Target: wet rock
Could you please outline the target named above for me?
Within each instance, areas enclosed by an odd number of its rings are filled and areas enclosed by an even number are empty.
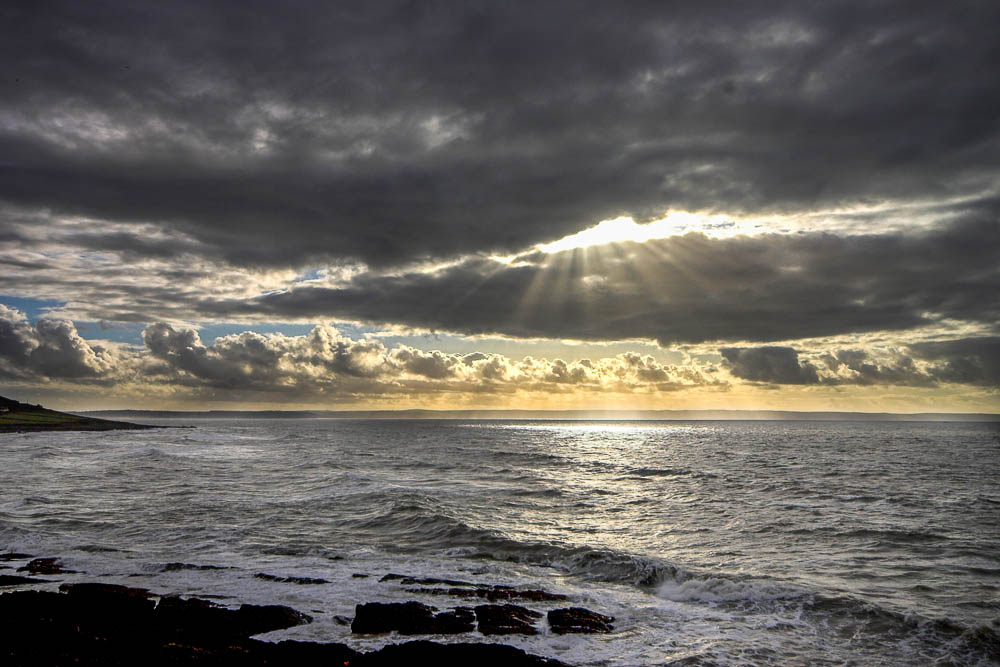
[[[421,641],[387,646],[378,651],[362,654],[342,644],[289,641],[274,643],[246,638],[247,634],[285,627],[307,617],[286,607],[244,605],[238,610],[225,609],[203,599],[166,596],[153,611],[149,591],[107,584],[69,584],[62,587],[63,592],[27,591],[0,594],[0,625],[5,639],[0,644],[0,665],[164,665],[168,664],[237,665],[337,665],[464,664],[543,665],[558,667],[563,663],[531,655],[511,646],[488,644],[439,644]],[[466,607],[435,615],[432,608],[422,605],[435,624],[462,621],[467,628],[475,613]],[[196,631],[189,626],[204,624]]]
[[[241,631],[249,635],[253,635],[313,622],[312,617],[283,605],[253,605],[243,604],[237,611],[237,618]]]
[[[542,617],[541,613],[513,604],[503,605],[479,605],[474,608],[478,624],[478,631],[485,635],[518,634],[534,635],[539,632],[534,626],[534,620]]]
[[[416,601],[401,603],[369,603],[356,605],[355,616],[351,626],[352,633],[359,634],[377,634],[422,628],[429,624],[434,614],[435,608]]]
[[[423,578],[405,577],[400,580],[401,585],[437,585],[471,587],[481,586],[482,585],[458,580],[435,578]]]
[[[17,569],[18,573],[25,571],[33,574],[52,575],[70,573],[74,573],[75,571],[62,568],[60,559],[54,558],[36,558],[30,561],[28,564]]]
[[[465,643],[442,644],[429,641],[413,641],[400,644],[390,644],[377,651],[365,654],[359,664],[366,666],[401,665],[408,664],[421,665],[503,665],[507,667],[566,667],[563,662],[530,654],[518,648],[501,644],[487,644]]]
[[[0,587],[7,586],[21,585],[37,583],[46,583],[47,580],[29,577],[13,575],[0,575]]]
[[[280,605],[243,605],[237,610],[227,609],[207,600],[196,598],[181,598],[167,595],[159,601],[154,614],[157,628],[162,633],[171,636],[208,642],[216,642],[249,636],[311,622],[311,617],[288,607]]]
[[[352,633],[359,634],[380,634],[394,631],[404,635],[423,634],[452,634],[473,631],[475,616],[471,609],[461,607],[449,612],[436,613],[436,608],[414,601],[402,603],[370,603],[357,605],[354,620],[351,625]]]
[[[15,552],[8,552],[0,554],[0,561],[4,562],[14,560],[24,560],[32,558],[34,556],[27,554]]]
[[[506,586],[481,586],[477,588],[410,588],[404,589],[409,592],[426,595],[445,595],[454,597],[486,599],[491,602],[513,600],[548,601],[562,601],[567,599],[566,595],[552,593],[538,589],[521,590]]]
[[[107,603],[118,603],[124,600],[149,600],[151,596],[148,589],[124,586],[115,584],[93,583],[60,584],[59,591],[68,595],[75,600],[101,601]],[[149,602],[148,605],[151,610],[155,603]]]
[[[430,629],[432,634],[456,634],[474,631],[476,617],[474,612],[471,608],[465,607],[456,607],[453,611],[447,612],[442,612],[435,615]]]
[[[341,615],[334,615],[333,619],[338,625],[347,626],[351,625],[352,619],[349,617]]]
[[[327,584],[331,582],[321,578],[299,577],[289,576],[291,577],[284,577],[263,573],[257,573],[253,576],[259,579],[283,583],[291,583],[303,585]]]
[[[379,579],[380,582],[384,582],[396,580],[402,580],[408,577],[405,575],[394,573],[388,573]]]
[[[558,634],[575,633],[609,633],[613,631],[612,622],[615,618],[602,615],[584,608],[576,607],[549,610],[547,620],[552,631]]]
[[[232,569],[226,567],[214,565],[207,565],[191,564],[180,562],[171,562],[165,564],[161,569],[162,572],[166,572],[188,570],[217,570]]]
[[[351,578],[367,578],[371,575],[364,573],[353,573]]]

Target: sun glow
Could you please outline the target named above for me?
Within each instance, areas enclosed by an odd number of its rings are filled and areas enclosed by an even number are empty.
[[[969,201],[969,198],[957,197],[943,200],[908,202],[888,200],[874,203],[792,213],[774,213],[763,215],[710,214],[680,210],[669,210],[662,218],[644,223],[637,223],[632,217],[626,216],[601,221],[594,226],[551,242],[537,245],[533,249],[549,254],[615,243],[630,242],[639,243],[692,233],[699,233],[712,238],[722,238],[763,233],[786,234],[795,232],[816,231],[852,234],[868,234],[875,222],[882,231],[908,231],[931,228],[942,220],[942,207],[948,208]],[[509,264],[516,260],[517,256],[494,258]],[[995,196],[995,192],[991,189],[988,194]]]
[[[671,211],[663,218],[643,224],[636,223],[633,218],[626,216],[602,221],[595,226],[547,244],[540,244],[537,248],[546,253],[552,253],[617,242],[644,242],[692,232],[700,232],[710,236],[727,236],[749,231],[754,227],[753,223],[724,215],[706,215],[682,211]]]

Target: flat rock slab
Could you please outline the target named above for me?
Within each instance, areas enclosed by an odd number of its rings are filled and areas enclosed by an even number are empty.
[[[331,582],[322,578],[300,577],[291,576],[285,577],[264,573],[257,573],[253,576],[259,579],[282,583],[290,583],[304,585],[308,585],[327,584]]]
[[[465,588],[453,587],[449,588],[433,587],[410,588],[404,589],[408,592],[419,594],[448,596],[466,598],[476,598],[485,599],[491,602],[513,600],[546,601],[563,601],[568,599],[566,595],[552,593],[538,589],[520,589],[504,586],[477,585],[473,588]]]
[[[557,634],[578,633],[609,633],[613,631],[613,617],[605,616],[581,607],[571,607],[548,611],[547,618],[551,630]]]
[[[73,583],[60,585],[59,591],[68,594],[71,598],[79,600],[84,599],[114,603],[123,600],[131,600],[135,599],[144,600],[150,599],[151,595],[147,589],[114,584],[96,583]]]
[[[214,565],[208,565],[192,564],[180,562],[171,562],[164,565],[161,570],[163,572],[190,570],[197,570],[201,571],[210,570],[218,570],[233,569],[231,568]]]

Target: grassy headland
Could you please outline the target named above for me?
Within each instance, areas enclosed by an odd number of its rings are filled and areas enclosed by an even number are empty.
[[[19,432],[68,431],[91,431],[147,429],[156,427],[71,414],[47,409],[41,406],[24,403],[0,396],[0,433]]]

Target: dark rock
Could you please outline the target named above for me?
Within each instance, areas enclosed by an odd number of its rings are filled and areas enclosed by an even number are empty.
[[[401,585],[437,585],[471,587],[483,586],[480,584],[476,584],[459,580],[444,579],[436,578],[423,578],[405,577],[400,580]]]
[[[9,552],[0,554],[0,561],[23,560],[33,558],[33,556],[28,554],[21,553],[15,552]]]
[[[141,632],[148,632],[151,627],[155,604],[146,589],[99,583],[78,583],[60,585],[61,596],[66,598],[68,612],[80,616],[83,629],[88,630],[96,636],[119,638]]]
[[[471,608],[465,607],[457,607],[452,611],[439,613],[434,616],[428,634],[455,634],[469,632],[475,630],[475,621],[476,617],[474,612]]]
[[[7,666],[89,665],[94,666],[169,665],[257,666],[272,665],[348,665],[373,666],[411,664],[485,664],[561,666],[561,662],[533,656],[511,646],[487,644],[437,644],[430,642],[411,642],[387,647],[364,655],[342,644],[287,641],[273,643],[246,638],[246,634],[285,627],[307,617],[285,607],[245,605],[238,610],[225,609],[203,599],[166,596],[151,612],[149,594],[146,590],[103,584],[75,584],[62,586],[63,592],[23,591],[0,594],[0,624],[3,640],[0,644],[0,664]],[[464,607],[438,615],[425,606],[437,623],[472,620],[472,611]],[[194,632],[189,626],[204,625]]]
[[[363,654],[343,644],[337,643],[323,643],[286,640],[273,644],[265,652],[271,656],[270,662],[287,665],[345,665],[358,663]]]
[[[36,591],[24,591],[0,595],[0,626],[4,640],[0,645],[0,665],[61,665],[65,664],[116,665],[134,664],[137,660],[135,646],[147,642],[152,635],[152,601],[145,598],[145,592],[135,593],[133,589],[96,584],[89,587],[77,585],[63,593]]]
[[[156,629],[164,637],[189,641],[224,641],[240,636],[234,629],[235,623],[231,611],[223,608],[210,601],[197,598],[181,598],[177,596],[165,596],[157,603],[154,615]]]
[[[415,628],[424,628],[429,626],[433,618],[435,608],[416,601],[401,603],[369,603],[356,605],[355,616],[351,626],[352,633],[359,634],[378,634],[396,631],[409,631],[412,635],[420,631]]]
[[[74,573],[75,571],[62,568],[60,559],[54,558],[35,558],[26,565],[17,569],[18,572],[26,571],[34,574],[51,575],[69,573]]]
[[[330,583],[329,581],[321,578],[299,577],[284,577],[263,573],[257,573],[253,576],[259,579],[283,583],[290,583],[306,585],[321,584],[326,584]]]
[[[197,598],[184,599],[173,596],[167,596],[161,599],[154,613],[157,629],[165,635],[208,642],[221,642],[312,622],[312,618],[286,606],[276,605],[243,605],[237,610],[227,609],[209,601]]]
[[[114,584],[94,583],[73,583],[60,585],[59,591],[67,594],[74,600],[98,601],[113,604],[119,603],[123,601],[140,600],[149,600],[151,596],[147,589],[123,586]],[[154,605],[153,601],[143,605],[151,610]]]
[[[394,631],[404,635],[423,634],[452,634],[473,631],[475,616],[471,609],[461,607],[449,612],[435,613],[436,609],[419,602],[411,601],[403,603],[370,603],[357,605],[355,617],[351,627],[353,634],[380,634]]]
[[[549,610],[547,616],[548,622],[552,631],[558,634],[575,633],[609,633],[613,631],[612,622],[615,618],[602,615],[584,608],[576,607]]]
[[[368,574],[362,573],[353,573],[351,578],[367,578],[371,575]]]
[[[406,575],[399,574],[393,573],[388,573],[378,580],[382,582],[396,580],[401,580],[407,578]]]
[[[517,605],[506,604],[504,605],[478,605],[475,609],[479,632],[485,635],[514,634],[525,634],[530,635],[537,634],[538,630],[534,626],[535,619],[541,618],[543,614]]]
[[[352,622],[352,618],[341,615],[334,615],[333,620],[338,624],[344,626],[349,626]]]
[[[304,624],[311,623],[313,618],[284,605],[253,605],[243,604],[236,612],[241,631],[249,635],[254,635]]]
[[[217,570],[232,569],[227,567],[212,565],[207,565],[191,564],[180,562],[171,562],[164,565],[161,570],[162,572],[166,572],[186,570]]]
[[[403,665],[502,665],[506,667],[565,667],[565,664],[557,660],[535,656],[515,647],[499,644],[487,644],[465,643],[443,644],[427,641],[412,641],[400,644],[390,644],[377,651],[365,654],[359,664],[366,666]]]
[[[14,575],[0,575],[0,587],[5,586],[10,586],[37,583],[46,583],[48,580]]]

